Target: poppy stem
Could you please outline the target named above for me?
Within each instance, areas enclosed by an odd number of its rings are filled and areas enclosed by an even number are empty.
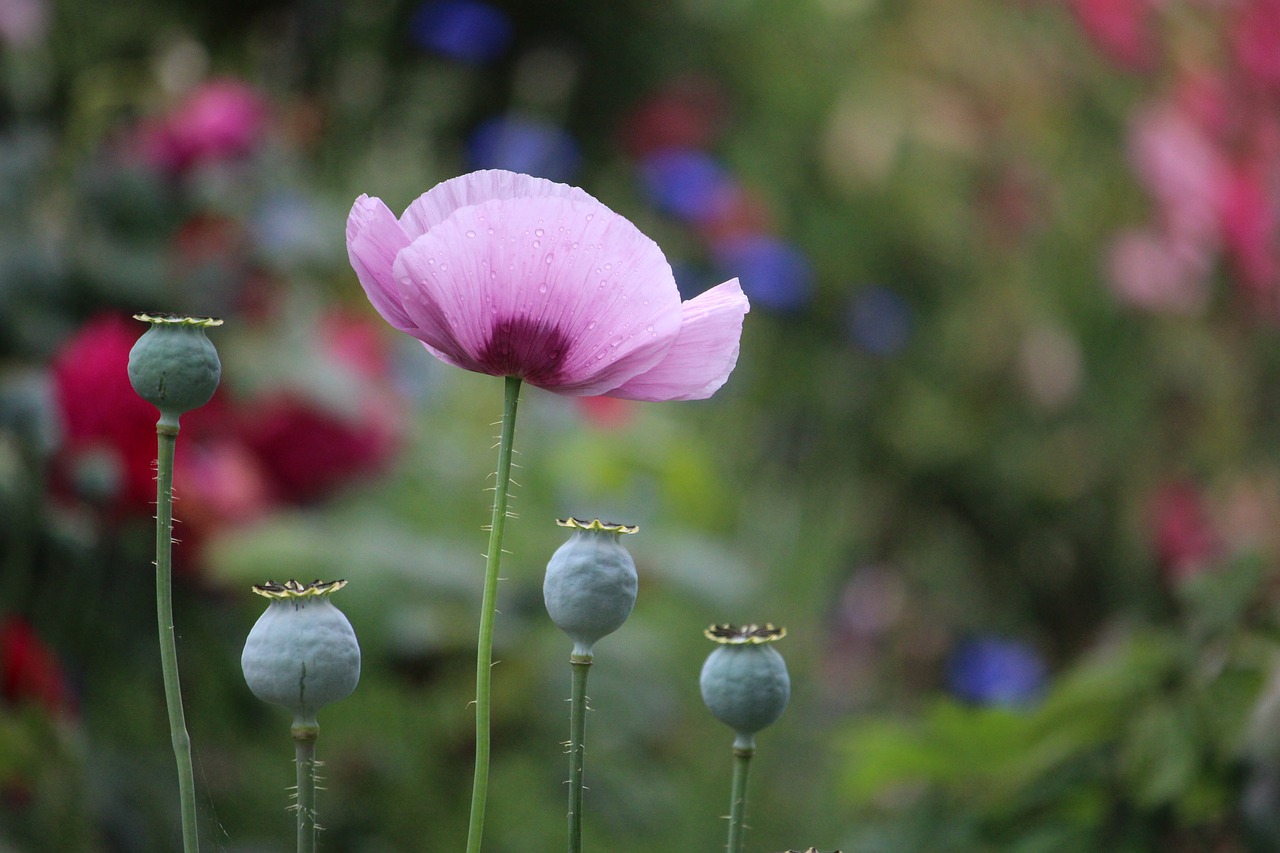
[[[739,734],[733,744],[734,766],[732,782],[727,849],[728,853],[742,853],[745,835],[745,818],[747,782],[750,762],[755,750],[754,737]]]
[[[569,801],[568,814],[568,853],[582,853],[582,838],[583,783],[585,752],[585,731],[587,704],[586,688],[587,678],[592,661],[591,657],[574,654],[570,659],[572,674],[569,753],[570,757]]]
[[[182,824],[184,853],[198,853],[197,822],[190,738],[186,728],[179,677],[172,602],[172,565],[171,552],[173,540],[172,497],[173,466],[178,428],[176,420],[162,417],[158,424],[156,546],[156,584],[158,627],[163,680],[170,727],[171,739],[177,766]]]
[[[315,853],[317,830],[315,797],[316,791],[316,770],[315,747],[318,730],[315,726],[300,726],[296,724],[291,731],[295,744],[295,752],[297,791],[296,803],[297,817],[297,853]]]
[[[508,375],[505,379],[503,416],[499,445],[498,463],[487,556],[476,664],[476,757],[467,846],[467,853],[480,853],[488,786],[490,747],[490,709],[492,653],[496,595],[508,501],[513,442],[521,378]]]

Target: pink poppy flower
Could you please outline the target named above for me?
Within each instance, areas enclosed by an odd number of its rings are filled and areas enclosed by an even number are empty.
[[[1154,35],[1152,29],[1150,0],[1070,0],[1069,4],[1082,28],[1098,49],[1109,59],[1120,67],[1133,71],[1146,71],[1153,65],[1155,57]]]
[[[398,220],[380,200],[361,195],[347,220],[349,258],[372,304],[392,326],[422,341],[431,353],[449,364],[494,376],[514,376],[555,393],[582,396],[600,395],[649,401],[704,399],[723,385],[737,362],[743,318],[750,306],[735,278],[681,304],[671,268],[660,249],[629,222],[580,189],[516,173],[494,170],[471,173],[442,183],[415,200]]]

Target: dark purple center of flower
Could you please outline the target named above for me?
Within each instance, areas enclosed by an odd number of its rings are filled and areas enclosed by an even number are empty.
[[[561,382],[561,367],[571,341],[558,327],[549,326],[527,318],[511,318],[495,323],[485,344],[478,355],[478,360],[486,372],[496,375],[519,377],[533,384],[543,386],[555,386]]]

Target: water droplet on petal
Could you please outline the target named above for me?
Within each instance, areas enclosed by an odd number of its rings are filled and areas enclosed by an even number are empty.
[[[544,283],[539,286],[538,290],[540,294],[546,294],[548,290],[548,286]]]
[[[544,229],[540,228],[536,228],[534,232],[535,236],[540,238],[545,235]]]
[[[544,259],[545,263],[549,265],[549,264],[553,263],[554,257],[552,253],[548,253]]]
[[[473,230],[467,230],[465,235],[469,238],[473,238],[476,236],[476,232]]]
[[[538,248],[542,245],[541,244],[540,240],[535,239],[532,244],[534,248]]]
[[[593,321],[589,322],[587,326],[588,331],[594,330],[598,325],[597,321]]]

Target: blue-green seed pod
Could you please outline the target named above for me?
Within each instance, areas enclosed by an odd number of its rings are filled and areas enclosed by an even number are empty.
[[[706,636],[721,645],[710,654],[701,670],[700,683],[704,703],[717,719],[734,729],[741,740],[749,741],[754,734],[776,721],[787,707],[790,694],[789,676],[783,657],[769,644],[785,636],[785,629],[766,624],[762,626],[750,625],[739,628],[728,625],[715,625],[704,632]]]
[[[571,537],[553,555],[548,564],[544,581],[544,600],[551,620],[575,642],[572,656],[590,659],[595,641],[620,628],[632,611],[637,597],[638,579],[633,559],[620,542],[620,535],[634,533],[639,529],[634,526],[604,523],[597,519],[590,522],[569,518],[556,521],[559,525],[573,530]]]
[[[271,581],[253,587],[255,592],[270,599],[269,605],[250,631],[242,655],[242,670],[250,690],[263,701],[284,706],[294,714],[294,727],[316,727],[316,713],[323,706],[349,696],[358,683],[361,664],[360,649],[354,632],[345,615],[330,600],[330,594],[346,584],[345,580],[304,584],[291,580],[282,584]]]
[[[176,428],[180,415],[208,403],[220,382],[221,364],[216,350],[205,334],[206,328],[221,325],[222,321],[210,318],[193,318],[159,314],[138,314],[134,318],[150,323],[151,327],[139,339],[130,352],[128,372],[133,387],[138,394],[160,410],[162,422]]]

